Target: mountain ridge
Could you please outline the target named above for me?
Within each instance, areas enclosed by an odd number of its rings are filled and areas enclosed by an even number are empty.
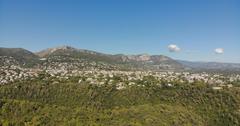
[[[119,66],[129,68],[139,69],[146,70],[194,70],[192,69],[199,70],[199,69],[206,70],[236,70],[240,71],[240,64],[236,63],[230,63],[208,62],[196,62],[181,60],[176,60],[164,55],[160,55],[138,54],[133,55],[117,54],[107,54],[95,51],[84,49],[80,49],[69,46],[64,45],[59,47],[49,48],[36,52],[35,53],[22,48],[6,48],[0,47],[0,56],[7,56],[12,57],[21,64],[26,64],[30,63],[30,66],[38,64],[40,59],[44,59],[56,57],[64,59],[62,62],[66,62],[67,58],[76,59],[82,59],[92,63],[94,62],[98,63],[100,62],[105,63],[111,65]]]

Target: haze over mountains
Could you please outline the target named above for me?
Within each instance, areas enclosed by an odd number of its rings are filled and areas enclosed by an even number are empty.
[[[47,62],[51,62],[53,60],[60,62],[70,62],[74,60],[74,62],[81,62],[77,60],[82,60],[86,61],[85,64],[103,64],[111,66],[117,69],[129,69],[148,70],[152,70],[156,71],[167,70],[177,71],[188,70],[205,70],[236,71],[240,71],[240,64],[234,63],[228,63],[206,62],[194,62],[178,60],[175,60],[169,57],[162,55],[150,55],[146,54],[132,55],[117,54],[115,55],[102,53],[89,50],[81,49],[74,48],[69,46],[60,46],[62,47],[50,48],[35,53],[21,48],[0,48],[0,56],[10,57],[17,61],[17,64],[20,64],[21,66],[32,67],[41,65]],[[0,64],[7,64],[5,60],[1,59]],[[51,57],[51,61],[47,60]]]

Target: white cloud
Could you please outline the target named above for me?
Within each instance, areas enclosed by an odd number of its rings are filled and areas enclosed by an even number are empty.
[[[222,48],[216,48],[215,51],[216,54],[223,54],[224,53],[224,49]]]
[[[179,52],[181,50],[178,46],[174,44],[170,44],[168,47],[169,51],[172,52]]]

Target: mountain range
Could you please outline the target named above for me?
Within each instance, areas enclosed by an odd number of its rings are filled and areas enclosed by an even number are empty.
[[[32,67],[41,65],[47,62],[57,61],[58,62],[78,62],[83,61],[87,64],[97,64],[99,63],[107,65],[115,66],[116,68],[123,69],[146,70],[163,71],[168,70],[174,71],[193,70],[215,70],[228,71],[226,70],[233,71],[240,71],[240,64],[234,63],[228,63],[206,62],[194,62],[178,60],[175,60],[169,57],[162,55],[150,55],[146,54],[132,55],[117,54],[115,55],[102,53],[89,50],[81,49],[74,48],[69,46],[60,46],[62,47],[50,48],[35,53],[21,48],[0,48],[0,57],[8,57],[13,59],[19,64],[24,67]],[[3,63],[7,61],[2,58],[0,60],[0,64],[5,64]],[[51,61],[47,60],[51,58]]]

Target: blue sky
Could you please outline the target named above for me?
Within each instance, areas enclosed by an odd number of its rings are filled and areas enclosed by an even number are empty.
[[[235,62],[240,63],[240,0],[81,0],[37,0],[0,0],[0,47],[21,47],[33,51],[37,51],[46,48],[64,45],[69,45],[78,48],[93,50],[106,53],[116,54],[120,53],[129,54],[139,54],[143,53],[154,54],[162,54],[177,59],[196,61],[207,61],[230,62]],[[174,52],[169,52],[168,47],[171,43],[180,48],[180,51]],[[217,54],[213,51],[217,48],[223,48],[225,53]]]

